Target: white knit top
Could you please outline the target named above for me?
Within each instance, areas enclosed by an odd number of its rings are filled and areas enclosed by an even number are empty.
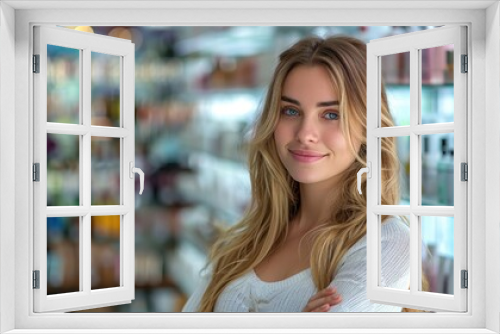
[[[262,281],[253,270],[227,285],[219,297],[214,308],[214,312],[301,312],[307,304],[310,298],[318,291],[313,283],[310,268],[280,281],[272,282]],[[342,297],[342,302],[330,308],[329,312],[400,312],[402,307],[372,303],[366,298],[366,283],[367,279],[366,256],[367,239],[365,235],[347,251],[340,263],[338,273],[329,285],[336,287],[338,292]],[[381,286],[407,290],[409,288],[410,276],[410,230],[401,219],[392,216],[382,224],[381,233]],[[206,275],[202,276],[200,285],[194,291],[183,308],[182,312],[197,312],[201,299],[211,277],[210,270]]]

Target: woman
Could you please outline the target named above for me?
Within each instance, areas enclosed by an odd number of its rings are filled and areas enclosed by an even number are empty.
[[[357,39],[339,36],[325,39],[314,37],[303,39],[281,54],[269,87],[263,111],[258,121],[249,149],[249,166],[252,188],[252,200],[242,220],[223,234],[212,247],[209,257],[211,265],[203,281],[185,305],[183,311],[197,312],[326,312],[401,311],[400,307],[375,304],[366,299],[366,197],[357,192],[357,172],[366,165],[366,45]],[[409,284],[409,229],[398,217],[382,216],[381,265],[381,285],[407,290]],[[382,141],[381,205],[399,204],[399,165],[394,138],[387,138]],[[382,126],[394,126],[383,91],[381,118]],[[366,190],[366,178],[361,186]]]

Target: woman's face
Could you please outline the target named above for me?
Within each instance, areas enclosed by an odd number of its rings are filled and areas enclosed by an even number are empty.
[[[275,144],[281,161],[294,180],[301,183],[336,182],[336,177],[353,163],[355,158],[349,149],[347,141],[342,133],[337,94],[326,69],[320,65],[310,66],[299,65],[292,70],[285,80],[282,92],[280,108],[280,117],[274,133]],[[359,145],[354,141],[355,149],[359,151]]]

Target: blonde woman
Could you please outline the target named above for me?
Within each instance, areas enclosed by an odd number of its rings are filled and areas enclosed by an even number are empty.
[[[214,244],[209,255],[209,266],[201,283],[182,310],[188,312],[401,312],[401,307],[371,303],[366,297],[366,197],[357,192],[356,173],[366,165],[366,45],[359,40],[349,37],[338,36],[325,39],[314,37],[303,39],[281,54],[270,84],[262,114],[259,118],[249,150],[249,166],[252,188],[252,200],[246,213],[240,222],[226,231]],[[383,216],[381,248],[382,256],[382,285],[406,290],[409,285],[409,229],[400,218]],[[399,165],[394,139],[388,138],[382,142],[381,203],[385,205],[397,204],[399,200]],[[384,92],[381,118],[382,126],[393,126]],[[366,178],[361,187],[366,190]]]

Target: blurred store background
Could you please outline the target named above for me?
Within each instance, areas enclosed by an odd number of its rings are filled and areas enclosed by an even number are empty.
[[[246,146],[253,123],[263,103],[264,93],[279,54],[299,39],[309,35],[325,36],[339,34],[354,36],[367,42],[372,39],[431,28],[427,27],[357,26],[341,27],[95,27],[66,27],[68,28],[133,40],[136,50],[135,82],[136,164],[146,174],[144,193],[136,196],[135,244],[136,286],[135,300],[130,304],[91,310],[97,312],[179,312],[197,284],[200,271],[205,264],[207,252],[215,237],[218,226],[227,226],[237,222],[249,201],[250,187],[245,161]],[[426,50],[422,57],[422,123],[453,122],[453,46]],[[78,219],[48,218],[48,294],[78,291]],[[63,135],[49,135],[47,139],[48,169],[48,205],[79,205],[79,141]],[[430,282],[429,291],[453,294],[453,221],[445,217],[426,217],[422,221],[422,237],[426,245],[422,265]],[[79,80],[70,75],[79,71],[78,50],[50,46],[48,90],[64,96],[63,100],[49,99],[48,122],[78,123]],[[422,200],[424,205],[453,205],[453,188],[448,186],[452,176],[453,136],[433,135],[422,139]],[[92,289],[119,286],[120,216],[96,217],[92,220]],[[92,125],[113,125],[119,124],[119,63],[95,54],[92,70]],[[92,204],[118,204],[120,144],[118,140],[95,137],[92,142],[92,173],[101,176],[92,183]],[[397,125],[408,125],[409,68],[407,55],[401,54],[381,61],[389,98]],[[409,139],[399,137],[398,144],[403,182],[401,204],[408,203]]]

